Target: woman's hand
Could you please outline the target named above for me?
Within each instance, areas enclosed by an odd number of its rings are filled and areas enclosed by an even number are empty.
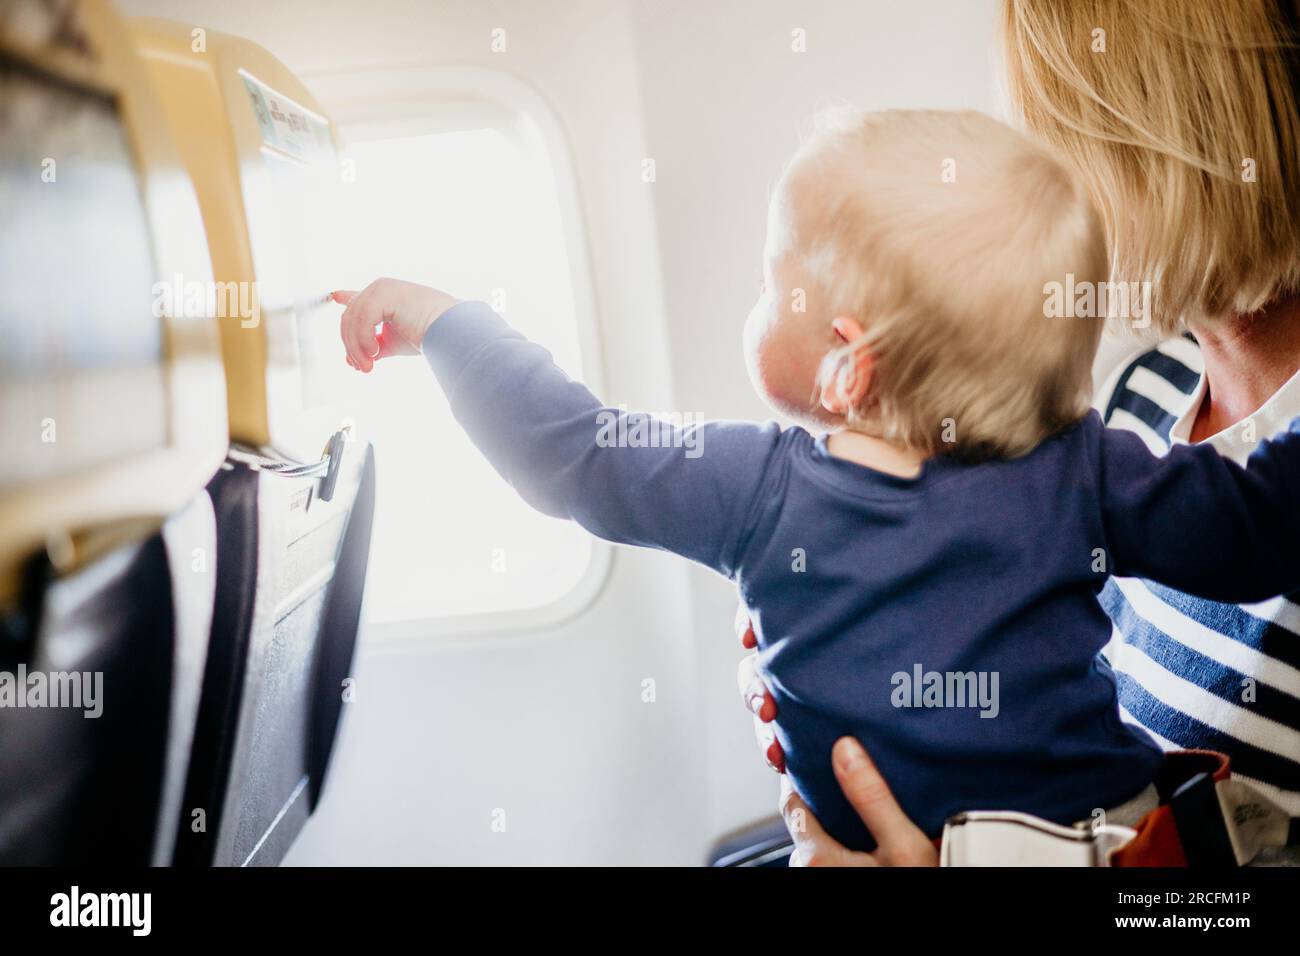
[[[908,819],[866,751],[854,737],[843,737],[834,744],[831,757],[834,773],[846,797],[877,841],[877,848],[871,853],[850,850],[825,833],[796,792],[788,777],[782,777],[780,809],[795,846],[790,866],[858,866],[917,867],[938,865],[938,850],[928,837]]]
[[[831,756],[834,772],[844,794],[878,842],[876,850],[870,853],[849,850],[826,833],[795,791],[788,777],[782,776],[780,809],[795,846],[790,866],[938,866],[938,852],[933,843],[906,816],[864,748],[851,736],[836,741]],[[777,714],[775,701],[757,671],[757,655],[749,654],[741,661],[738,671],[738,686],[743,700],[753,715],[756,733],[768,765],[784,775],[786,757],[774,734],[773,723]],[[743,647],[755,650],[757,643],[747,609],[742,605],[736,614],[735,629]]]
[[[756,737],[769,767],[781,774],[785,771],[784,752],[776,738],[773,725],[776,715],[775,701],[757,671],[757,654],[749,654],[742,659],[738,668],[738,688],[746,706],[753,714]],[[752,650],[758,646],[747,609],[743,604],[738,608],[735,620],[736,632],[744,648]]]
[[[384,278],[373,282],[360,292],[340,291],[332,293],[333,300],[346,306],[340,321],[340,332],[350,366],[362,372],[370,372],[376,360],[393,355],[419,355],[422,341],[432,323],[459,300],[439,290],[400,280]]]

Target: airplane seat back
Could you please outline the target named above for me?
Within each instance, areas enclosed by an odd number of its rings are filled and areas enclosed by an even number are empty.
[[[340,308],[328,300],[346,245],[330,221],[342,183],[337,131],[302,83],[266,51],[245,40],[181,23],[145,18],[131,22],[134,39],[154,78],[202,207],[214,273],[226,306],[219,316],[232,447],[228,461],[209,487],[217,516],[217,589],[213,627],[185,806],[193,818],[182,820],[177,836],[177,862],[198,865],[268,865],[281,859],[319,798],[345,696],[360,612],[373,508],[373,454],[333,402],[335,377],[347,374],[337,330]]]
[[[208,253],[196,198],[174,149],[155,94],[122,21],[100,0],[67,3],[11,0],[0,6],[0,205],[7,221],[0,235],[0,447],[0,864],[169,863],[188,762],[211,617],[215,528],[204,486],[224,458],[226,431],[218,333],[211,314],[163,294],[171,275],[210,278]]]

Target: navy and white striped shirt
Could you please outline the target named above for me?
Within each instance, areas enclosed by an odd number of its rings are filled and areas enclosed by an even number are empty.
[[[1230,754],[1235,775],[1256,785],[1293,815],[1300,815],[1300,592],[1250,605],[1225,604],[1187,595],[1153,582],[1129,578],[1111,578],[1101,594],[1102,604],[1115,625],[1112,640],[1104,652],[1117,674],[1123,716],[1146,729],[1165,749],[1209,748]],[[1108,425],[1133,431],[1157,454],[1165,454],[1172,444],[1185,443],[1205,391],[1201,353],[1192,338],[1170,340],[1122,365],[1111,386],[1100,393],[1097,405]],[[1300,377],[1300,372],[1244,422],[1206,440],[1226,456],[1242,464],[1259,442],[1282,430],[1300,413]]]

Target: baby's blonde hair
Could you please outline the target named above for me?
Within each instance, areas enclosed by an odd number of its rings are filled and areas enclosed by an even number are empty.
[[[1100,223],[1083,186],[1042,147],[1003,124],[977,112],[893,111],[870,113],[836,111],[820,116],[817,130],[787,174],[808,208],[797,211],[794,248],[831,314],[855,317],[866,331],[857,341],[832,353],[822,367],[821,388],[854,367],[856,349],[869,350],[873,373],[864,399],[847,416],[848,426],[930,454],[947,453],[969,459],[1019,456],[1084,415],[1089,407],[1090,373],[1104,318],[1046,316],[1048,284],[1103,283],[1108,266]]]
[[[1009,94],[1029,130],[1062,150],[1089,184],[1107,231],[1114,281],[1151,283],[1153,328],[1172,334],[1184,320],[1215,319],[1231,313],[1249,313],[1300,289],[1300,114],[1297,107],[1297,21],[1300,5],[1294,0],[1163,0],[1157,3],[1126,0],[1005,0],[1003,38]]]

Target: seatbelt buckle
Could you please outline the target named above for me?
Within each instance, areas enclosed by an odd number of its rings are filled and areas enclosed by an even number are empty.
[[[1128,843],[1136,835],[1132,828],[1113,824],[1064,826],[1025,813],[1010,811],[975,811],[956,814],[945,822],[940,849],[940,867],[990,866],[1073,867],[1107,867],[1111,851]]]
[[[332,499],[341,470],[341,466],[344,450],[351,437],[351,425],[345,425],[332,435],[323,453],[322,460],[327,463],[325,473],[320,480],[317,495],[320,500],[328,502]]]

